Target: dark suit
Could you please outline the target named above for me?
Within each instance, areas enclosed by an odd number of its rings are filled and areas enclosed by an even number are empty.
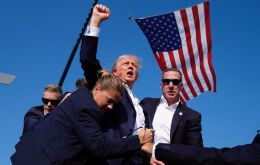
[[[201,114],[195,111],[180,103],[179,104],[176,109],[175,113],[173,117],[170,131],[170,135],[171,143],[185,144],[189,144],[197,146],[203,146],[203,143],[201,131]],[[140,104],[143,108],[143,110],[147,112],[149,116],[150,122],[149,120],[150,124],[151,125],[157,108],[160,102],[160,98],[144,98],[140,103]]]
[[[29,132],[21,140],[16,146],[16,153],[11,158],[13,165],[47,165],[51,164],[60,165],[70,165],[75,164],[79,165],[88,164],[105,164],[104,158],[110,158],[127,155],[132,152],[140,150],[140,145],[138,136],[135,136],[128,138],[109,139],[105,137],[100,127],[102,118],[102,114],[93,99],[90,91],[86,88],[83,88],[76,91],[48,115]]]
[[[194,165],[260,165],[260,135],[257,135],[254,140],[252,144],[240,145],[235,147],[218,149],[216,148],[205,148],[197,147],[189,145],[171,144],[158,144],[156,147],[155,154],[157,159],[162,161],[168,164]]]
[[[40,119],[44,117],[44,112],[43,105],[39,106],[32,107],[27,113],[26,113],[24,117],[24,121],[23,134],[32,128]]]
[[[130,97],[126,89],[124,93],[124,94],[121,98],[118,104],[115,105],[112,110],[104,115],[104,119],[102,123],[103,127],[101,127],[105,130],[107,137],[112,138],[121,138],[128,135],[129,134],[133,131],[135,125],[136,119],[136,112],[134,106]],[[80,60],[83,71],[84,69],[84,74],[89,86],[94,86],[95,83],[97,79],[97,74],[98,70],[102,69],[102,68],[99,61],[96,57],[98,41],[97,37],[84,36],[83,38],[80,56]],[[121,160],[116,160],[111,162],[111,164],[121,164]],[[131,161],[132,157],[134,157],[133,155],[129,154],[127,160]],[[147,126],[149,126],[147,122],[147,119],[146,122]],[[134,164],[138,164],[140,163],[136,163]]]

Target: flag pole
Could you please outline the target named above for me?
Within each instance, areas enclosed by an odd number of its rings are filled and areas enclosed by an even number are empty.
[[[61,88],[62,86],[67,74],[72,62],[75,55],[78,47],[80,43],[82,37],[85,31],[92,14],[92,11],[94,7],[98,2],[98,0],[94,0],[94,1],[88,15],[86,19],[79,35],[77,39],[77,41],[74,46],[68,60],[61,77],[58,84]]]

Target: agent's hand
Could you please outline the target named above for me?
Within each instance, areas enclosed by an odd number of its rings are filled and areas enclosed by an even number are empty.
[[[138,135],[141,146],[142,145],[146,143],[151,143],[153,140],[153,134],[154,130],[153,129],[141,128],[138,130]]]
[[[142,145],[141,150],[146,153],[148,154],[152,154],[153,147],[153,143],[144,143],[146,144]]]
[[[161,161],[157,160],[155,157],[151,157],[150,161],[150,165],[166,165]]]
[[[94,6],[92,13],[91,21],[90,22],[90,26],[95,27],[99,27],[102,22],[110,17],[110,9],[104,5],[100,4],[98,4]]]

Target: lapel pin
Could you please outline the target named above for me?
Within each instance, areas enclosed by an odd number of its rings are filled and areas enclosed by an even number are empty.
[[[179,115],[182,116],[183,114],[183,112],[179,112]]]

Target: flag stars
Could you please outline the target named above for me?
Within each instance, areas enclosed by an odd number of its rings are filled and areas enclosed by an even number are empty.
[[[141,19],[137,21],[139,25],[143,30],[149,41],[155,44],[152,47],[153,51],[168,50],[168,51],[177,49],[181,46],[178,45],[181,44],[178,28],[176,22],[175,17],[172,13],[170,14],[169,14]],[[166,46],[165,42],[166,43],[168,44]],[[150,29],[148,30],[145,29]]]

